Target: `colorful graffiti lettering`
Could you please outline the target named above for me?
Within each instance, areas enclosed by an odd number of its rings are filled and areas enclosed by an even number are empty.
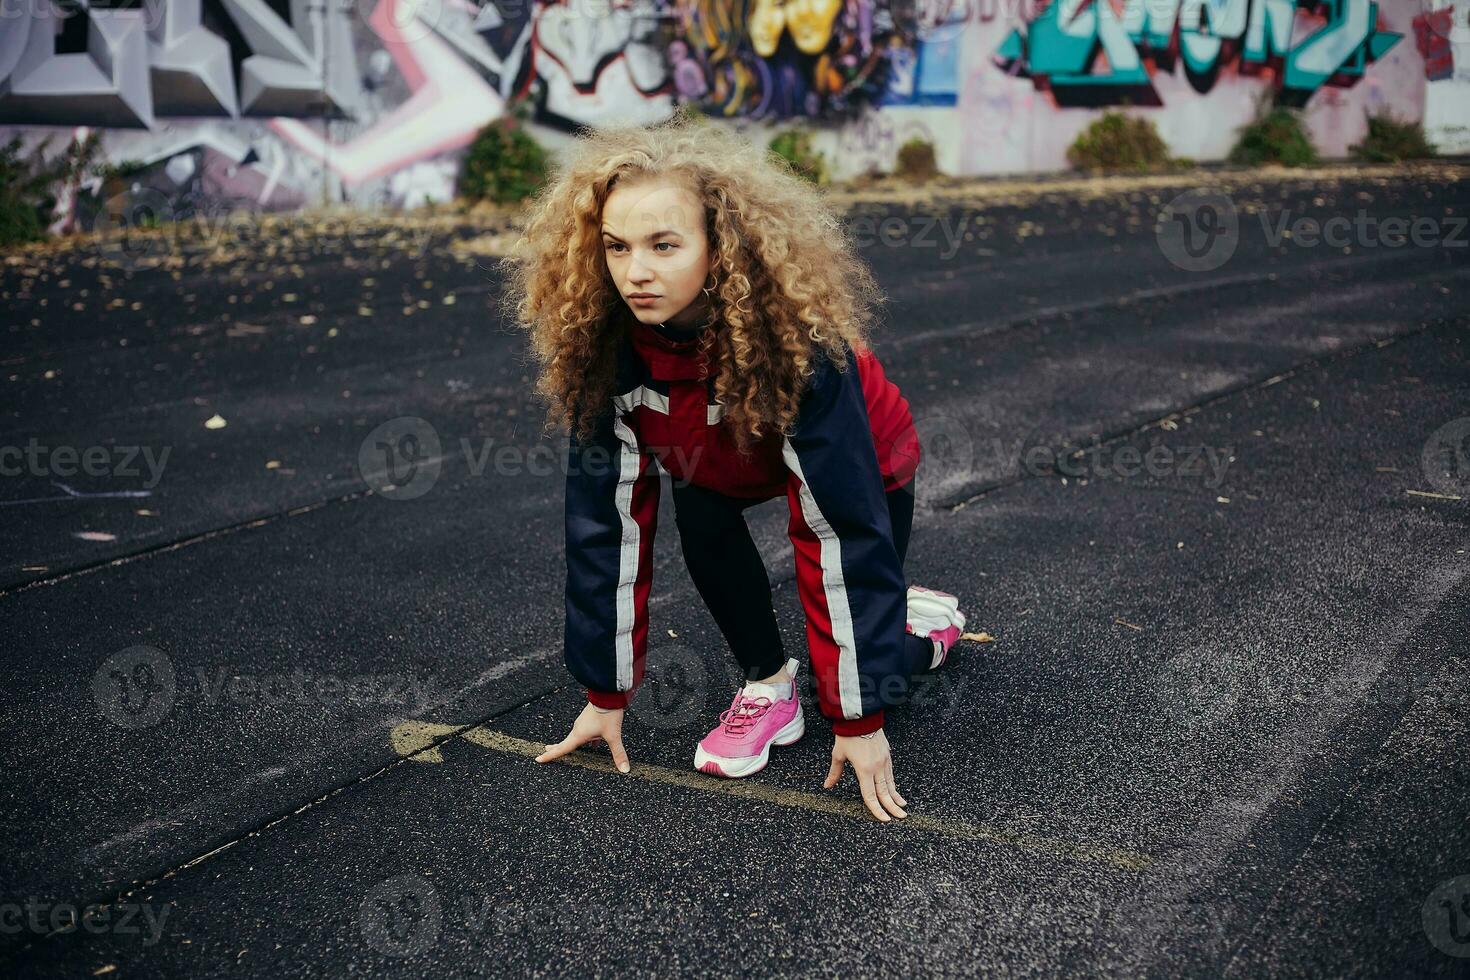
[[[1300,106],[1321,86],[1350,87],[1361,78],[1367,65],[1383,56],[1403,35],[1377,29],[1379,5],[1371,0],[1124,0],[1121,12],[1108,0],[1057,0],[1023,30],[1012,30],[996,52],[997,63],[1006,70],[1032,78],[1038,88],[1049,88],[1059,105],[1162,104],[1150,80],[1146,59],[1169,71],[1174,67],[1174,53],[1170,41],[1178,29],[1177,53],[1195,90],[1209,91],[1223,63],[1239,55],[1241,73],[1252,74],[1275,67],[1279,81],[1277,102]],[[1322,10],[1326,23],[1299,42],[1293,36],[1298,5],[1308,12]]]
[[[865,0],[678,0],[676,11],[677,31],[667,53],[679,100],[716,116],[754,118],[820,117],[830,120],[856,118],[864,108],[881,103],[899,64],[913,65],[914,35],[895,23],[889,11]],[[952,89],[947,103],[938,95],[935,104],[953,104]]]

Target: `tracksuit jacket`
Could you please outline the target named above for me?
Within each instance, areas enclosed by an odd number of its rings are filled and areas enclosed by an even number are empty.
[[[896,698],[903,687],[907,589],[893,540],[885,493],[912,481],[921,454],[909,406],[871,351],[846,351],[847,371],[841,373],[820,350],[790,438],[775,430],[756,443],[749,458],[740,458],[714,393],[712,373],[697,350],[698,334],[685,341],[667,326],[651,327],[629,316],[623,323],[615,392],[591,439],[584,444],[573,431],[568,451],[565,508],[567,577],[566,581],[565,660],[572,675],[587,688],[587,699],[599,707],[624,708],[643,678],[649,626],[648,605],[662,470],[673,478],[732,496],[764,500],[787,496],[798,586],[820,711],[840,735],[864,734],[883,726],[883,704]]]

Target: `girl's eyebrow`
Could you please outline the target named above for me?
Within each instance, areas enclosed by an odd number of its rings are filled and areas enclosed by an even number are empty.
[[[666,236],[678,237],[682,239],[683,235],[673,230],[666,229],[653,232],[646,236],[646,240],[651,240]],[[602,234],[612,238],[618,241],[623,241],[605,228],[601,228]]]

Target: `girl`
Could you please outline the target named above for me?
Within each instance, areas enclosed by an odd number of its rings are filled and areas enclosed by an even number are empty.
[[[567,426],[565,664],[587,691],[588,702],[565,739],[536,758],[544,763],[601,738],[621,773],[630,769],[620,734],[624,710],[643,677],[649,623],[647,610],[661,471],[670,474],[677,526],[690,575],[748,680],[695,752],[695,767],[714,776],[741,777],[765,767],[771,746],[792,744],[805,732],[791,661],[785,657],[765,568],[741,514],[752,505],[784,495],[820,712],[831,721],[835,740],[826,789],[852,764],[868,809],[881,821],[907,816],[883,728],[885,708],[906,701],[910,676],[942,665],[966,621],[953,595],[905,585],[901,568],[911,529],[919,446],[908,406],[867,345],[869,306],[883,298],[839,223],[813,187],[762,150],[719,128],[679,116],[660,127],[581,131],[566,164],[533,203],[517,251],[506,262],[507,302],[528,329],[541,370],[537,390],[550,404],[546,430]]]

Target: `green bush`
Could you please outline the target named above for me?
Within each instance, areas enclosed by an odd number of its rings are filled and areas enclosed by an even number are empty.
[[[1170,160],[1167,147],[1151,119],[1126,116],[1120,112],[1109,110],[1093,122],[1080,134],[1067,151],[1067,159],[1073,167],[1085,169],[1147,171],[1169,166]]]
[[[21,155],[22,137],[16,136],[0,149],[0,248],[45,239],[47,223],[57,202],[55,187],[73,178],[91,164],[99,148],[99,136],[94,133],[81,143],[73,142],[59,158],[48,163],[43,157],[52,137],[46,137],[26,158]]]
[[[1350,154],[1356,159],[1369,162],[1397,162],[1401,160],[1435,158],[1437,151],[1424,135],[1422,123],[1412,123],[1395,118],[1387,108],[1380,114],[1368,115],[1368,129],[1363,141],[1349,147]]]
[[[798,175],[816,184],[823,185],[829,183],[830,177],[824,156],[811,148],[811,135],[803,130],[791,129],[778,134],[770,141],[769,150],[789,163]]]
[[[899,148],[896,164],[896,173],[901,177],[915,181],[926,181],[934,178],[938,173],[934,147],[932,143],[919,138],[914,138],[907,141]]]
[[[458,179],[457,194],[472,201],[488,200],[498,204],[513,204],[524,200],[536,192],[546,182],[550,168],[548,154],[521,126],[516,116],[505,116],[485,126],[477,135],[466,154]]]
[[[1290,167],[1310,165],[1318,162],[1319,157],[1305,129],[1299,111],[1278,105],[1241,128],[1237,140],[1228,157],[1230,163],[1250,165],[1277,163]]]

